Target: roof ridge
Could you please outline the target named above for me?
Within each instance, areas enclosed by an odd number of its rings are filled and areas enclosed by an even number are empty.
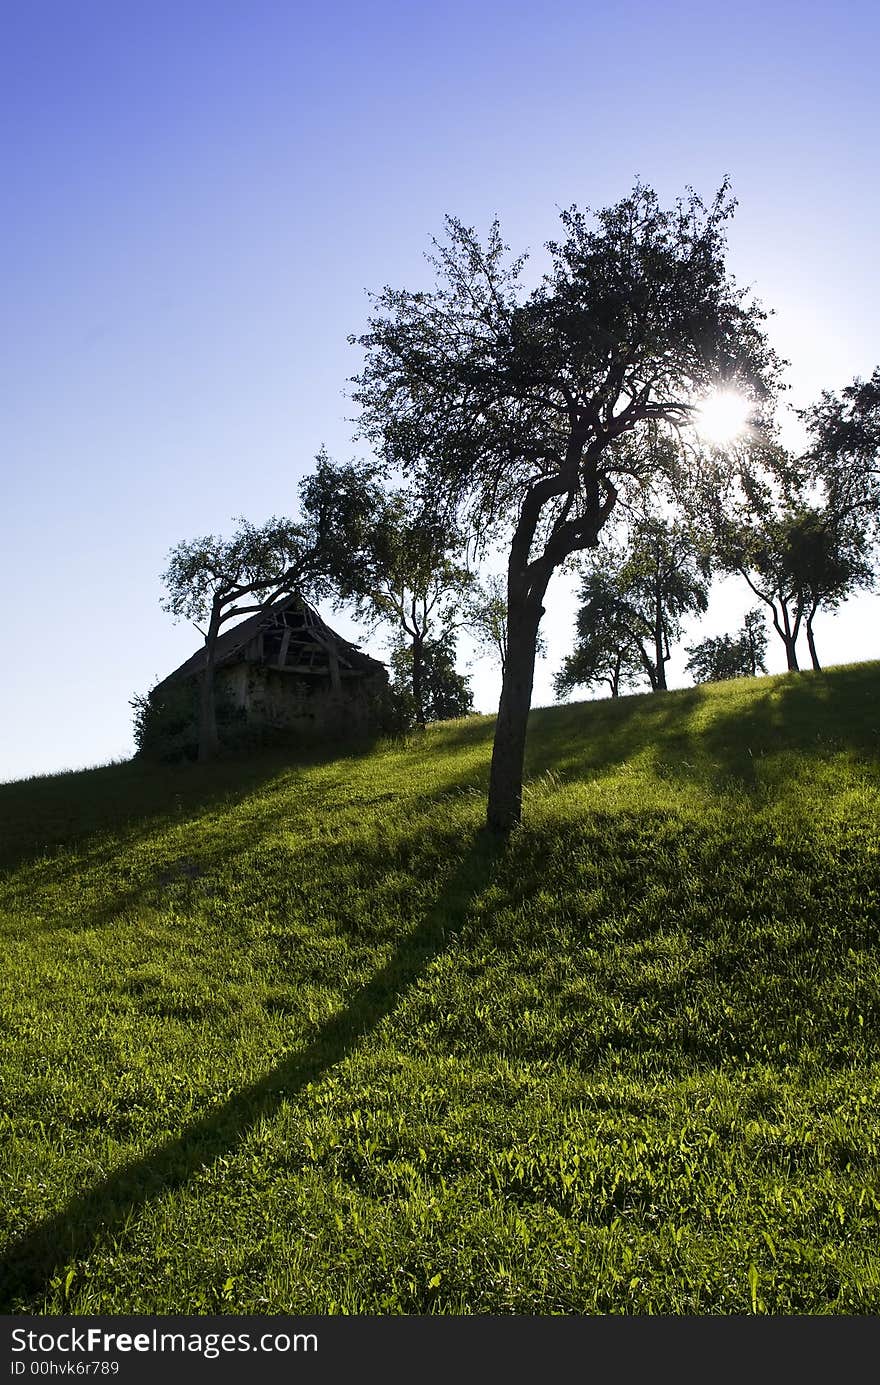
[[[304,631],[315,628],[343,649],[354,653],[365,663],[381,669],[385,664],[362,651],[360,647],[334,631],[299,591],[295,591],[266,606],[219,635],[215,648],[215,667],[227,663],[257,634],[265,622],[289,608],[291,604],[299,602],[305,616]],[[200,673],[205,663],[206,654],[204,645],[157,684],[153,690]]]

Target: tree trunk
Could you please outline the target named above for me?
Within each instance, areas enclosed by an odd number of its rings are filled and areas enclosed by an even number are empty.
[[[807,641],[812,662],[812,666],[815,671],[821,671],[821,666],[818,659],[813,632],[813,619],[816,612],[814,608],[807,617],[806,624]]]
[[[508,647],[493,749],[486,820],[490,829],[499,833],[507,834],[521,819],[523,772],[527,722],[531,703],[538,629],[543,611],[540,598],[532,595],[509,602],[508,621]]]
[[[783,628],[776,622],[777,629],[783,640],[786,652],[788,671],[799,671],[799,665],[796,652],[796,641],[799,624],[799,617],[792,632],[792,628],[787,603],[780,598],[780,607],[783,619]]]
[[[665,660],[662,652],[662,648],[658,644],[657,653],[655,691],[662,690],[667,690],[667,684],[665,670]]]
[[[215,758],[219,748],[215,700],[215,652],[219,629],[220,609],[213,609],[206,639],[206,660],[201,679],[200,696],[199,741],[198,756],[199,762],[207,762]]]
[[[416,723],[423,731],[426,726],[426,718],[424,706],[424,659],[423,646],[424,642],[422,636],[416,634],[413,638],[412,647],[412,689],[415,708]]]
[[[653,691],[667,690],[665,669],[663,618],[661,593],[658,585],[655,589],[655,610],[654,633],[656,680]]]
[[[619,697],[620,677],[622,659],[618,653],[614,666],[611,687],[611,695],[613,699]]]

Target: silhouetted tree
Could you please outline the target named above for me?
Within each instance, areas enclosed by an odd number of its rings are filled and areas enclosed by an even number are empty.
[[[682,620],[687,614],[706,611],[708,598],[708,567],[694,532],[679,522],[643,516],[635,520],[622,543],[604,545],[592,555],[581,593],[582,605],[577,618],[577,641],[574,651],[565,661],[556,679],[557,692],[566,693],[582,682],[610,681],[613,696],[619,690],[621,673],[625,670],[631,680],[637,667],[647,676],[653,691],[667,689],[665,670],[672,642],[680,636]]]
[[[819,668],[813,628],[814,617],[821,609],[834,610],[857,588],[871,585],[872,575],[864,510],[843,504],[839,493],[809,500],[809,476],[796,458],[777,450],[759,453],[742,471],[740,496],[720,507],[716,521],[716,547],[719,566],[742,576],[754,594],[770,609],[773,626],[784,645],[788,670],[798,671],[797,639],[805,624],[813,667]]]
[[[605,683],[614,699],[623,689],[635,686],[645,674],[644,660],[639,641],[634,638],[630,620],[602,571],[586,575],[581,588],[581,605],[576,618],[576,643],[574,651],[564,659],[563,664],[554,677],[554,689],[558,697],[566,697],[579,687],[592,688]]]
[[[868,537],[863,514],[851,509],[839,514],[827,500],[824,505],[804,507],[793,516],[787,536],[787,554],[793,573],[797,574],[804,591],[805,630],[813,668],[820,669],[815,641],[814,620],[820,610],[835,611],[855,590],[873,587],[875,575],[868,551]]]
[[[445,639],[453,650],[452,633],[467,620],[464,605],[474,584],[474,577],[458,559],[464,545],[456,529],[411,494],[402,490],[388,493],[373,479],[367,506],[354,512],[353,530],[348,547],[341,544],[332,568],[338,602],[350,602],[361,619],[371,626],[386,625],[392,629],[395,645],[402,636],[408,648],[407,662],[416,723],[423,725],[430,719],[426,685],[426,649]]]
[[[823,392],[818,402],[798,412],[807,429],[811,442],[802,460],[808,468],[811,478],[823,486],[830,509],[839,516],[861,514],[867,531],[876,539],[880,528],[880,366],[868,380],[856,379],[838,394],[828,391]]]
[[[523,256],[510,262],[496,221],[484,245],[473,230],[449,216],[445,243],[435,242],[435,288],[417,292],[387,288],[375,297],[367,332],[355,340],[365,351],[364,371],[354,381],[363,434],[374,442],[385,462],[410,474],[438,517],[462,516],[463,527],[483,542],[503,530],[507,543],[507,652],[493,752],[487,815],[490,827],[505,832],[520,819],[524,748],[539,625],[549,578],[574,552],[595,546],[623,485],[661,482],[674,468],[675,448],[659,446],[689,422],[700,395],[721,383],[766,396],[778,365],[762,330],[765,314],[734,285],[725,268],[725,224],[735,208],[726,183],[708,207],[693,193],[664,211],[652,189],[638,183],[625,199],[593,216],[574,207],[562,214],[562,240],[548,243],[551,267],[531,294],[522,289]]]

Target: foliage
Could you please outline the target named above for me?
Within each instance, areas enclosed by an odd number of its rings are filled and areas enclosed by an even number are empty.
[[[740,677],[755,677],[759,671],[766,672],[766,658],[767,636],[762,613],[756,609],[746,613],[743,626],[736,634],[708,638],[686,648],[689,657],[685,666],[696,683],[720,681]]]
[[[417,708],[412,694],[413,678],[412,664],[413,658],[412,646],[400,641],[393,650],[391,659],[392,679],[392,691],[400,701],[402,718],[412,725],[463,717],[473,714],[473,697],[468,678],[456,671],[456,648],[454,639],[448,637],[433,641],[426,641],[422,649],[423,702],[421,709]]]
[[[431,708],[429,646],[436,651],[442,642],[452,643],[455,629],[466,621],[463,606],[475,583],[472,573],[458,560],[464,541],[455,529],[405,490],[387,492],[373,481],[363,508],[349,532],[349,542],[341,547],[332,567],[338,603],[350,602],[360,618],[373,628],[381,624],[391,629],[396,647],[403,639],[409,654],[398,657],[398,674],[406,668],[407,688],[403,689],[398,678],[397,695],[404,697],[400,707],[405,720],[409,703],[417,725],[436,718]]]
[[[498,663],[503,677],[506,670],[508,646],[506,584],[500,576],[493,574],[488,577],[484,583],[475,585],[466,604],[464,623],[474,637],[481,652],[490,654]],[[546,655],[546,642],[543,635],[539,630],[536,645],[536,654],[542,657]]]
[[[576,618],[576,643],[573,652],[566,656],[561,667],[554,676],[554,690],[558,698],[567,697],[579,687],[592,688],[606,684],[612,697],[618,697],[622,691],[636,686],[645,676],[644,652],[640,642],[634,635],[625,610],[606,574],[598,569],[584,576],[580,593],[581,605]]]
[[[762,399],[771,392],[779,363],[765,340],[762,311],[732,282],[725,269],[725,226],[735,207],[725,182],[708,208],[693,192],[664,211],[654,191],[639,183],[621,202],[594,215],[574,208],[561,213],[563,239],[549,242],[550,269],[529,295],[522,286],[523,256],[510,260],[496,221],[485,244],[459,219],[447,217],[445,243],[435,242],[435,287],[422,292],[387,288],[375,297],[367,332],[356,340],[365,352],[365,367],[355,381],[363,434],[375,443],[384,461],[412,476],[424,499],[438,515],[455,516],[478,544],[502,535],[508,544],[508,648],[490,782],[489,825],[504,832],[519,818],[525,733],[543,599],[552,573],[572,554],[594,546],[623,488],[674,480],[680,470],[676,439],[692,418],[701,394],[722,382]]]
[[[491,654],[498,662],[503,677],[507,659],[507,614],[506,585],[501,577],[493,574],[482,584],[476,585],[467,608],[467,626],[475,638],[480,649]]]
[[[305,528],[289,520],[274,517],[261,526],[257,526],[241,517],[236,530],[228,539],[212,534],[179,543],[171,550],[162,580],[167,592],[162,608],[174,617],[204,622],[209,619],[218,596],[223,600],[225,620],[254,610],[253,597],[271,587],[280,586],[288,590],[287,571],[298,567],[307,549]],[[235,604],[250,597],[250,605]]]
[[[831,507],[838,514],[860,513],[874,538],[880,533],[880,366],[868,380],[856,379],[838,394],[828,390],[822,393],[818,402],[798,412],[809,433],[810,445],[804,458],[813,479],[825,487]]]
[[[628,532],[615,543],[606,543],[590,557],[582,586],[575,650],[564,662],[554,681],[557,694],[564,697],[579,685],[593,686],[607,681],[613,697],[625,686],[646,675],[653,690],[666,689],[665,667],[670,655],[670,644],[679,637],[684,615],[706,611],[708,594],[708,562],[694,531],[680,522],[642,515],[634,520]]]
[[[868,536],[861,513],[849,507],[840,508],[829,486],[816,498],[811,498],[809,474],[800,460],[778,448],[760,448],[746,457],[741,471],[739,492],[713,501],[716,555],[721,568],[741,574],[754,594],[770,609],[774,628],[785,646],[789,670],[798,670],[797,639],[805,624],[814,668],[819,668],[812,625],[819,610],[835,610],[855,589],[872,585],[873,571],[868,552]]]
[[[0,1147],[0,1303],[11,1314],[394,1314],[869,1315],[880,1313],[876,1263],[880,1208],[876,1182],[880,1055],[877,822],[880,805],[876,720],[880,665],[737,682],[534,712],[529,743],[528,820],[501,851],[480,829],[493,723],[484,717],[436,727],[409,744],[333,759],[271,755],[198,768],[129,764],[0,786],[3,1143]]]
[[[338,465],[322,450],[316,457],[314,470],[299,483],[300,520],[273,517],[259,526],[239,516],[238,527],[228,539],[209,534],[174,546],[162,579],[167,592],[162,608],[177,618],[207,622],[219,598],[224,621],[252,612],[296,589],[315,602],[334,591],[334,573],[365,531],[372,514],[375,480],[373,469],[355,464]]]
[[[837,511],[830,499],[823,505],[802,506],[791,517],[785,537],[785,557],[790,570],[799,583],[804,594],[805,626],[813,666],[817,671],[820,667],[815,645],[814,622],[818,610],[834,611],[856,590],[873,587],[876,575],[868,550],[868,536],[861,517],[853,510]]]
[[[196,759],[198,755],[198,701],[196,686],[190,682],[180,682],[161,694],[154,687],[145,694],[135,695],[130,704],[133,709],[133,732],[137,755],[167,763]]]

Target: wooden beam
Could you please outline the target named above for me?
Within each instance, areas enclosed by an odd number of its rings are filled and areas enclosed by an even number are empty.
[[[291,630],[285,627],[280,647],[278,662],[278,668],[284,667],[286,660],[291,637]]]
[[[331,688],[335,693],[341,691],[341,682],[339,661],[334,650],[329,648],[327,649],[330,674]]]

